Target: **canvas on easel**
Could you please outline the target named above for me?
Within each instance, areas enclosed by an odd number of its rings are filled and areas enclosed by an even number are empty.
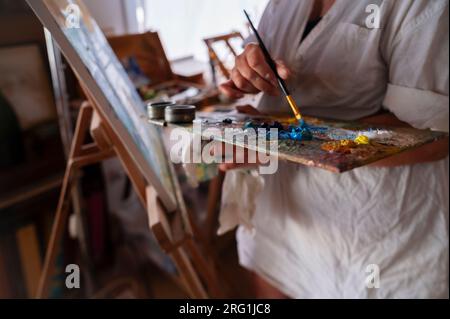
[[[27,2],[52,36],[77,76],[90,103],[81,109],[57,211],[53,233],[49,246],[53,249],[61,236],[65,216],[64,212],[67,191],[71,179],[78,168],[112,156],[118,156],[138,192],[149,213],[151,230],[160,234],[158,241],[172,257],[191,296],[198,297],[207,297],[206,292],[196,272],[199,268],[207,278],[211,278],[207,266],[201,259],[201,254],[193,243],[189,221],[179,185],[172,164],[168,158],[162,141],[161,128],[148,124],[144,104],[98,26],[89,13],[81,0],[52,0],[34,1]],[[54,253],[52,250],[46,260],[39,296],[44,298]],[[95,141],[94,145],[82,145],[88,128]],[[194,270],[189,258],[197,260],[197,269]],[[175,230],[172,237],[171,230],[175,222]]]
[[[42,1],[27,1],[48,30],[49,30],[77,76],[101,108],[100,112],[117,132],[121,140],[135,159],[146,178],[155,188],[167,210],[172,211],[177,209],[177,200],[174,182],[163,146],[159,129],[146,123],[146,115],[144,103],[137,93],[99,27],[89,13],[82,1],[56,0],[46,0]]]

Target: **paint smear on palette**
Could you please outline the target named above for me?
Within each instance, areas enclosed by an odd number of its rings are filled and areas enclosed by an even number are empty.
[[[335,141],[327,142],[323,143],[321,147],[324,150],[328,152],[335,152],[344,154],[348,154],[351,153],[351,150],[359,146],[358,145],[357,143],[351,140],[337,140],[339,141]]]
[[[268,122],[258,123],[254,121],[249,121],[244,124],[244,130],[251,129],[257,130],[260,129],[264,129],[267,131],[266,135],[268,140],[271,138],[271,134],[270,129],[277,129],[278,138],[281,140],[308,141],[310,141],[314,138],[316,134],[325,134],[328,128],[324,127],[319,127],[308,125],[304,120],[300,120],[298,125],[291,125],[285,126],[279,122],[275,121],[270,123]]]
[[[249,129],[255,129],[253,130],[264,129],[267,131],[266,135],[269,140],[271,137],[270,129],[276,129],[279,140],[306,141],[310,141],[315,140],[324,141],[320,148],[330,153],[351,154],[366,156],[372,153],[376,152],[376,148],[371,146],[372,140],[386,140],[391,137],[391,133],[385,130],[352,131],[347,129],[326,127],[317,126],[308,124],[302,119],[297,125],[287,125],[287,127],[279,122],[265,122],[261,123],[256,121],[249,121],[244,124],[244,130]]]
[[[370,139],[374,139],[379,140],[384,139],[386,140],[391,138],[393,134],[391,133],[393,132],[383,129],[369,129],[371,130],[359,131],[358,133],[359,135],[363,135],[366,136]]]

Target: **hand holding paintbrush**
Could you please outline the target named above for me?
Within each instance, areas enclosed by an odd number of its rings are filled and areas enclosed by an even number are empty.
[[[287,87],[284,81],[288,79],[291,73],[289,69],[280,61],[274,61],[270,56],[263,42],[248,16],[247,13],[245,13],[256,36],[259,44],[251,43],[247,45],[243,53],[236,58],[236,62],[231,74],[231,79],[220,86],[221,91],[228,96],[235,98],[241,98],[245,93],[255,94],[261,91],[271,95],[279,95],[279,88],[284,93],[297,119],[300,120],[301,116],[295,103],[289,94]]]
[[[235,65],[232,71],[230,80],[222,84],[220,88],[223,93],[233,98],[241,98],[245,94],[255,94],[262,92],[275,96],[280,94],[276,77],[266,61],[261,49],[257,43],[249,43],[245,48],[243,53],[236,57]],[[276,61],[276,64],[279,75],[286,80],[290,77],[291,73],[289,69],[280,61]]]
[[[276,96],[280,94],[277,81],[275,76],[265,60],[263,53],[258,44],[254,43],[249,43],[245,48],[244,52],[236,58],[235,65],[232,71],[230,80],[222,84],[220,88],[224,94],[233,98],[241,98],[245,94],[255,94],[262,92]],[[282,61],[276,61],[277,70],[281,78],[287,80],[291,74],[290,70],[286,67]]]

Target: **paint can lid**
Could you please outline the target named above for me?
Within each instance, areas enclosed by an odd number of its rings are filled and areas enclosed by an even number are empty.
[[[192,105],[179,105],[175,104],[166,107],[166,113],[177,114],[190,114],[196,111],[196,107]]]
[[[174,102],[170,101],[160,101],[158,102],[148,103],[147,106],[148,115],[150,119],[164,119],[164,112],[166,107],[169,106],[174,105]]]
[[[166,107],[165,110],[165,119],[167,122],[174,123],[188,123],[192,122],[195,118],[195,115],[196,107],[192,105],[178,105],[174,104],[176,105],[171,105]]]

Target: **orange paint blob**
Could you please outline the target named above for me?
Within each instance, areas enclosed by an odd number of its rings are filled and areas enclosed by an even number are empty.
[[[351,153],[351,150],[357,147],[359,145],[357,143],[351,140],[341,140],[337,141],[327,142],[323,144],[322,144],[321,148],[326,151],[329,152],[335,152],[347,154],[347,153]]]

